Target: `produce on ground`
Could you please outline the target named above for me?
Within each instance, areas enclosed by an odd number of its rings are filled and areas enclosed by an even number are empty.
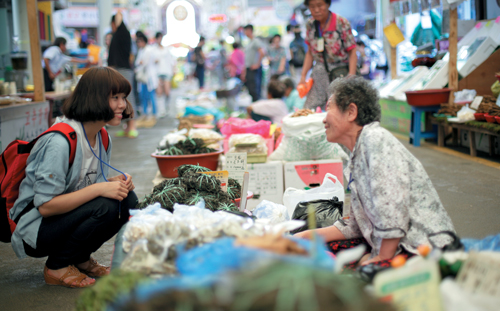
[[[179,177],[165,180],[161,183],[154,187],[152,193],[145,196],[139,203],[137,207],[141,209],[156,202],[160,203],[163,208],[172,212],[175,203],[190,205],[195,205],[203,198],[207,208],[213,211],[221,210],[237,212],[239,208],[231,201],[241,197],[241,186],[236,180],[229,178],[227,193],[222,190],[220,181],[214,177],[210,175],[199,173],[211,171],[207,168],[196,165],[183,165],[178,168]]]

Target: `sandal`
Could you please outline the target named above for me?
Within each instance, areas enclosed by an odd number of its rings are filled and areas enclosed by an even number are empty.
[[[92,277],[92,278],[105,276],[109,274],[109,271],[107,270],[109,267],[99,264],[96,260],[91,257],[90,257],[89,261],[89,265],[87,269],[77,268],[81,271],[80,272],[84,273],[90,277]]]
[[[125,137],[127,136],[127,132],[123,131],[125,130],[121,130],[119,132],[118,130],[115,134],[115,137]]]
[[[130,130],[128,134],[128,138],[132,138],[132,139],[137,137],[138,135],[139,134],[137,130]]]
[[[59,278],[49,275],[47,266],[44,267],[44,277],[46,284],[51,285],[57,285],[72,288],[80,288],[89,287],[94,285],[94,283],[85,285],[81,284],[84,279],[88,278],[87,274],[81,273],[74,265],[70,265],[67,272],[63,276]],[[64,280],[70,277],[75,277],[69,282],[71,283],[66,283]]]

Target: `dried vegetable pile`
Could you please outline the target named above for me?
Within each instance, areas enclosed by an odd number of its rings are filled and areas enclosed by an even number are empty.
[[[176,144],[172,145],[167,142],[166,147],[158,152],[159,155],[170,155],[174,156],[185,155],[197,154],[210,153],[217,151],[216,149],[211,148],[207,147],[208,144],[203,141],[203,140],[199,138],[195,138],[187,137],[185,140],[177,142]]]
[[[310,109],[299,109],[293,113],[290,117],[294,118],[295,117],[308,116],[306,115],[314,114],[314,111]]]
[[[441,107],[437,114],[442,114],[455,117],[457,116],[457,112],[461,109],[461,106],[459,106],[453,103],[452,104],[444,103],[440,105],[442,106]]]
[[[492,96],[486,95],[487,96],[483,96],[483,99],[477,110],[477,113],[487,113],[491,115],[495,115],[490,112],[490,111],[496,107],[496,98]],[[495,111],[492,112],[495,113]]]
[[[145,196],[143,200],[136,206],[141,209],[156,202],[160,203],[163,208],[172,212],[175,203],[190,205],[196,205],[203,197],[207,209],[214,211],[222,210],[235,212],[239,210],[232,201],[233,200],[241,197],[241,186],[236,180],[229,178],[227,192],[222,191],[220,181],[211,175],[203,174],[200,172],[209,172],[209,169],[201,166],[193,165],[183,165],[178,168],[178,178],[168,179],[155,186],[151,194]]]

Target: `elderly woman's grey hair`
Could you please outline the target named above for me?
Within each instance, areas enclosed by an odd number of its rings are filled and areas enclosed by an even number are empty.
[[[380,121],[381,115],[381,108],[379,102],[378,103],[379,97],[378,92],[370,82],[362,77],[358,76],[350,77],[336,79],[330,84],[328,92],[330,96],[334,95],[336,104],[341,112],[345,112],[351,102],[357,106],[358,111],[358,115],[355,121],[358,125],[363,126],[375,121]]]

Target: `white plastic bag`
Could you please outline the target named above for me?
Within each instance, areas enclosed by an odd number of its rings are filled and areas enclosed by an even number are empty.
[[[268,219],[270,224],[272,225],[284,222],[290,220],[290,217],[285,206],[272,202],[264,200],[258,204],[256,208],[253,211],[253,215],[260,219]]]
[[[464,105],[457,113],[457,118],[461,121],[470,121],[475,120],[474,114],[476,111],[468,107],[468,105]]]
[[[296,118],[289,116],[284,117],[282,123],[282,130],[284,137],[277,149],[271,155],[269,160],[274,161],[283,160],[288,161],[294,161],[315,160],[328,159],[347,158],[344,152],[338,144],[327,142],[323,121],[327,113],[316,113],[307,116]]]
[[[340,201],[344,201],[345,195],[343,186],[335,175],[327,173],[324,178],[323,182],[320,187],[315,188],[308,190],[297,189],[290,187],[286,189],[283,198],[284,205],[286,206],[289,215],[293,215],[293,213],[298,203],[304,201],[310,201],[322,199],[332,199],[335,195]]]

